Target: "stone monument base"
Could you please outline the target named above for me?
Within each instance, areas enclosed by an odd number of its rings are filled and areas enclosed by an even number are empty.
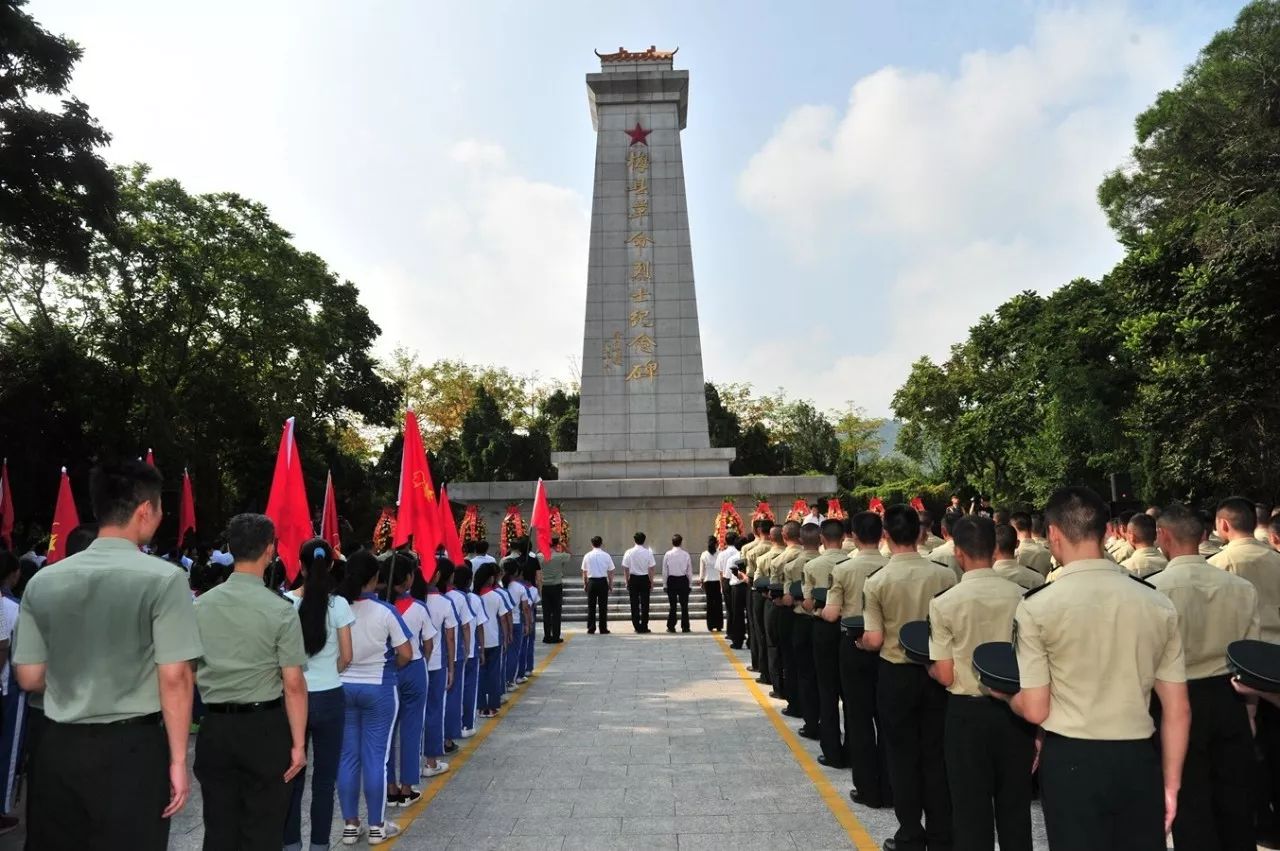
[[[772,476],[603,479],[564,479],[545,482],[549,501],[560,506],[570,526],[572,553],[581,555],[590,549],[590,538],[599,534],[604,540],[604,548],[617,558],[632,545],[634,532],[643,531],[658,558],[670,547],[670,537],[677,532],[684,537],[684,546],[695,558],[705,547],[707,536],[714,533],[715,519],[725,498],[732,498],[747,527],[758,497],[768,500],[779,518],[784,517],[796,498],[811,500],[832,495],[838,486],[833,475],[811,476]],[[478,505],[487,525],[489,539],[496,548],[501,520],[509,504],[519,504],[526,524],[532,512],[536,482],[472,482],[448,483],[449,495],[452,501]]]
[[[729,476],[729,465],[735,458],[736,450],[731,448],[704,448],[698,449],[681,448],[645,450],[601,450],[552,453],[552,459],[562,480],[659,479],[669,477],[697,477],[721,478]]]

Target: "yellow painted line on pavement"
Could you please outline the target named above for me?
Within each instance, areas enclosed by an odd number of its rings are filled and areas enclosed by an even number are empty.
[[[406,818],[400,822],[402,833],[383,844],[391,848],[406,834],[413,823],[425,810],[430,803],[459,772],[512,708],[517,705],[528,691],[533,679],[539,677],[567,644],[573,633],[564,634],[562,643],[554,645],[533,672],[531,681],[512,694],[507,703],[501,707],[497,717],[491,719],[479,729],[473,738],[459,741],[460,749],[450,759],[449,771],[431,780],[422,790],[422,798],[401,812]],[[387,819],[392,814],[388,806]]]
[[[837,791],[827,778],[825,772],[789,727],[751,674],[733,653],[723,635],[716,635],[720,645],[726,656],[759,704],[794,757],[818,791],[821,797],[859,851],[880,851],[880,845],[874,841],[848,805],[846,797]]]

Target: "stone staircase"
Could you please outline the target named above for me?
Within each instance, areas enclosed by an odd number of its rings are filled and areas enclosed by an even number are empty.
[[[580,581],[566,581],[564,585],[563,623],[585,623],[587,614],[587,596]],[[626,621],[630,620],[630,604],[627,590],[615,582],[608,599],[609,618]],[[668,614],[668,599],[664,588],[657,582],[650,599],[650,626],[658,622],[665,622]],[[703,621],[706,614],[706,598],[701,586],[695,585],[691,590],[689,600],[689,616],[691,621]]]

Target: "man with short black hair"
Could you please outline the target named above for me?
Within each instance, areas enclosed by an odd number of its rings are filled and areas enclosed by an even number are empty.
[[[552,536],[550,540],[551,556],[541,568],[541,584],[543,619],[544,643],[554,644],[562,642],[561,627],[563,600],[563,582],[570,556],[560,548],[561,539],[557,536]]]
[[[1014,556],[1018,540],[1016,530],[1011,526],[1006,525],[994,527],[994,562],[992,566],[995,574],[1014,583],[1027,590],[1032,589],[1044,584],[1046,580],[1036,571],[1020,563]]]
[[[933,529],[933,516],[931,512],[927,510],[919,511],[922,530],[922,539],[920,547],[925,554],[929,554],[935,549],[945,543],[943,539],[934,534]]]
[[[726,636],[729,640],[732,649],[741,649],[746,638],[746,588],[745,571],[739,567],[742,557],[738,547],[741,540],[737,534],[730,532],[726,534],[725,548],[718,552],[715,561],[721,575],[722,586],[727,592],[724,596],[726,615]]]
[[[812,623],[812,663],[815,673],[817,696],[816,716],[821,748],[819,762],[827,767],[848,768],[847,752],[841,736],[840,702],[842,697],[839,658],[841,633],[838,621],[829,621],[821,617],[835,570],[850,559],[842,547],[845,525],[839,520],[829,518],[822,523],[820,530],[824,551],[804,565],[804,611]]]
[[[35,809],[28,812],[28,841],[40,851],[71,851],[89,847],[163,849],[168,845],[169,818],[184,807],[189,793],[187,750],[194,688],[190,662],[202,654],[185,573],[140,552],[160,524],[162,477],[157,469],[138,460],[100,466],[91,477],[91,497],[100,526],[99,536],[86,550],[34,575],[23,595],[13,662],[18,683],[27,692],[44,692],[47,723],[37,755]]]
[[[767,589],[762,592],[761,619],[765,641],[766,661],[769,683],[772,687],[769,696],[776,699],[784,699],[784,673],[781,658],[781,649],[778,637],[777,608],[770,596],[767,586],[773,584],[773,569],[775,562],[786,553],[782,533],[782,525],[773,525],[770,530],[770,550],[760,557],[757,579],[763,578]]]
[[[650,632],[648,625],[651,593],[653,584],[653,574],[656,561],[651,550],[645,545],[646,537],[643,532],[636,532],[633,537],[634,545],[625,552],[622,558],[622,567],[625,573],[633,628],[638,635]]]
[[[820,525],[806,522],[800,529],[802,553],[790,562],[784,581],[784,601],[791,600],[791,628],[793,657],[797,680],[796,707],[805,722],[799,731],[799,736],[816,740],[820,738],[819,724],[818,687],[813,652],[813,631],[815,618],[804,606],[804,586],[806,566],[819,557],[822,541]],[[795,594],[797,582],[801,593]]]
[[[281,839],[292,790],[290,783],[305,765],[308,694],[302,666],[307,662],[299,619],[291,603],[264,585],[263,574],[275,555],[276,530],[270,518],[259,514],[240,514],[231,519],[227,532],[236,567],[226,582],[202,595],[194,607],[204,653],[197,666],[197,682],[206,712],[196,746],[195,773],[201,785],[205,849],[267,848]]]
[[[877,693],[878,715],[887,741],[892,790],[899,827],[895,835],[896,846],[904,851],[932,846],[945,849],[951,845],[952,819],[942,750],[946,691],[930,678],[925,667],[909,659],[899,640],[899,632],[904,623],[927,620],[931,598],[956,584],[954,573],[920,555],[917,548],[920,532],[919,515],[908,505],[892,505],[885,511],[884,526],[892,554],[886,566],[865,583],[864,633],[857,646],[871,652],[880,651]]]
[[[770,566],[770,584],[780,588],[781,592],[771,603],[775,616],[777,650],[781,673],[781,683],[775,681],[774,690],[788,703],[782,712],[785,716],[801,718],[799,702],[799,684],[795,662],[793,639],[793,602],[786,594],[790,564],[800,557],[803,551],[800,541],[801,524],[795,521],[786,521],[780,529],[784,550],[774,558]]]
[[[928,554],[928,558],[935,563],[947,568],[953,572],[959,581],[961,572],[955,557],[955,545],[951,535],[951,531],[958,520],[965,515],[947,513],[941,523],[943,542]]]
[[[584,555],[581,567],[584,589],[587,595],[587,620],[588,634],[594,634],[596,630],[596,613],[599,608],[600,634],[609,634],[608,625],[608,598],[613,582],[615,566],[611,555],[603,550],[603,540],[599,535],[591,538],[592,550]]]
[[[763,596],[753,588],[759,574],[762,557],[772,549],[769,532],[772,527],[772,521],[762,518],[753,521],[754,540],[741,550],[742,554],[747,563],[747,627],[751,661],[750,670],[759,674],[757,681],[767,684],[769,680],[767,647],[764,636],[763,613]]]
[[[1257,502],[1255,505],[1255,514],[1256,520],[1254,534],[1256,539],[1270,546],[1270,542],[1269,531],[1271,523],[1271,506],[1264,502]]]
[[[1088,487],[1070,487],[1054,493],[1045,510],[1051,552],[1061,565],[1055,581],[1025,594],[1015,613],[1017,655],[1021,690],[1008,701],[1017,714],[1046,730],[1040,761],[1040,778],[1049,844],[1052,848],[1110,851],[1165,851],[1165,837],[1175,814],[1190,721],[1178,612],[1166,596],[1105,558],[1101,545],[1107,528],[1108,505]],[[1159,696],[1163,717],[1158,750],[1152,746],[1151,691]]]
[[[1134,554],[1135,549],[1129,539],[1129,522],[1136,512],[1127,510],[1121,512],[1116,519],[1116,537],[1108,551],[1112,560],[1118,564],[1122,563]]]
[[[683,537],[676,533],[671,540],[672,545],[670,550],[664,554],[662,562],[662,581],[668,600],[669,609],[666,627],[668,633],[675,633],[678,606],[682,632],[687,633],[691,631],[689,616],[689,599],[692,575],[692,563],[689,553],[682,547]]]
[[[1047,548],[1034,539],[1031,516],[1025,512],[1014,512],[1010,517],[1010,525],[1016,532],[1017,543],[1014,556],[1018,563],[1038,573],[1042,578],[1047,576],[1052,568],[1052,557]]]
[[[1133,514],[1129,522],[1128,533],[1134,552],[1130,557],[1122,562],[1121,566],[1140,578],[1144,578],[1164,569],[1168,562],[1164,555],[1156,546],[1156,521],[1149,513]]]

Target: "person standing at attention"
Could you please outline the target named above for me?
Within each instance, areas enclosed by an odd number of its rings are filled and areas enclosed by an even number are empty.
[[[352,660],[351,626],[355,619],[348,601],[333,594],[333,549],[323,538],[313,538],[302,545],[300,556],[302,585],[285,595],[297,610],[307,659],[302,668],[308,691],[307,738],[311,744],[312,788],[310,815],[312,848],[327,847],[330,838],[336,782],[345,720],[345,702],[340,675]],[[284,851],[301,851],[301,806],[307,771],[305,766],[292,786],[292,794],[284,831]]]
[[[563,580],[570,558],[569,554],[560,550],[560,537],[554,536],[550,539],[551,555],[542,568],[542,580],[544,643],[553,644],[562,642],[561,629],[563,598]]]
[[[591,538],[592,548],[583,558],[581,569],[583,576],[584,590],[587,594],[588,600],[587,628],[589,634],[595,634],[597,607],[599,611],[600,634],[604,635],[608,634],[608,598],[613,582],[615,568],[612,557],[603,550],[603,540],[599,535]]]
[[[476,570],[473,585],[482,602],[486,619],[481,632],[482,654],[479,667],[478,718],[494,718],[500,710],[503,688],[502,671],[503,647],[511,638],[510,611],[505,598],[497,591],[498,571],[495,565],[487,564]]]
[[[289,601],[264,586],[263,574],[275,555],[276,530],[270,518],[259,514],[239,514],[231,519],[227,532],[235,569],[226,582],[202,595],[195,605],[195,616],[204,652],[197,665],[196,680],[207,713],[197,739],[194,770],[202,790],[205,851],[269,848],[280,843],[292,794],[291,783],[306,763],[307,688],[302,668],[307,659],[300,622]]]
[[[398,710],[392,729],[392,742],[387,761],[387,802],[389,806],[406,807],[416,802],[422,795],[412,787],[420,780],[423,735],[427,697],[427,675],[424,657],[431,652],[437,633],[428,615],[425,604],[413,597],[409,591],[419,573],[416,557],[407,552],[390,553],[390,575],[385,602],[394,607],[410,636],[411,661],[395,670]]]
[[[95,468],[91,480],[92,505],[100,524],[99,536],[87,549],[32,577],[23,594],[12,661],[18,685],[27,692],[44,692],[47,724],[37,756],[38,809],[28,811],[28,842],[41,851],[72,851],[88,847],[167,848],[170,817],[184,808],[189,794],[187,752],[194,687],[191,662],[203,655],[185,573],[140,552],[160,524],[162,477],[157,469],[138,460]]]
[[[709,632],[716,632],[722,630],[724,625],[724,614],[718,570],[716,564],[718,541],[715,535],[708,536],[706,550],[700,555],[700,581],[706,597],[706,624]]]
[[[462,675],[464,686],[462,701],[462,738],[471,738],[475,733],[476,714],[479,690],[479,674],[480,656],[483,651],[481,634],[488,620],[483,603],[478,595],[472,591],[473,579],[472,567],[465,562],[454,571],[454,586],[462,593],[471,618],[471,633]]]
[[[633,538],[634,546],[627,550],[622,557],[622,566],[625,572],[630,604],[631,620],[636,633],[641,634],[650,632],[648,625],[651,590],[653,585],[653,575],[656,564],[652,551],[645,545],[646,537],[643,532],[636,532]]]
[[[691,630],[688,609],[691,584],[692,565],[690,555],[682,548],[683,539],[681,535],[676,534],[672,536],[672,548],[662,556],[662,582],[668,598],[669,607],[666,629],[668,633],[674,633],[677,619],[677,604],[680,609],[681,632],[688,634]]]
[[[1056,851],[1164,851],[1170,827],[1175,818],[1190,724],[1190,712],[1177,610],[1168,597],[1107,559],[1101,547],[1107,526],[1108,504],[1087,487],[1068,487],[1055,492],[1045,508],[1049,547],[1061,567],[1055,581],[1026,593],[1015,613],[1016,646],[1021,691],[1007,700],[1016,713],[1045,730],[1039,773],[1049,845]],[[1152,689],[1160,699],[1162,718],[1158,747],[1149,705]]]

